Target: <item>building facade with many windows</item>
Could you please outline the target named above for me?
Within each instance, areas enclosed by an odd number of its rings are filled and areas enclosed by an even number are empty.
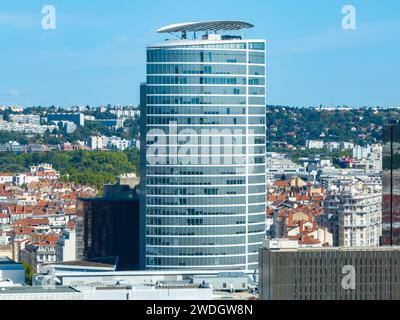
[[[333,234],[335,246],[350,247],[372,247],[379,246],[382,233],[382,187],[378,184],[368,184],[361,182],[354,178],[354,180],[342,181],[338,181],[336,185],[331,185],[328,190],[326,199],[324,201],[324,207],[325,215],[329,222],[330,230]]]
[[[211,32],[236,30],[252,26],[239,22],[211,22],[175,25],[160,29],[159,32],[182,32],[180,40],[168,40],[163,43],[147,47],[147,83],[142,85],[141,95],[142,137],[142,165],[141,175],[142,195],[146,202],[142,207],[146,216],[146,267],[150,269],[233,269],[252,270],[257,268],[259,250],[265,235],[265,40],[245,40],[238,36],[230,36]],[[196,33],[204,32],[201,39],[196,39]],[[188,39],[187,32],[193,32],[193,39]]]
[[[338,247],[314,248],[296,248],[294,244],[289,247],[286,242],[283,246],[274,248],[266,246],[260,250],[259,287],[261,300],[400,300],[400,283],[398,278],[400,271],[400,247],[354,247],[350,248]]]

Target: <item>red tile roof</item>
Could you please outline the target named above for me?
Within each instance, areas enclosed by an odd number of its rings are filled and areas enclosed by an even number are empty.
[[[289,181],[281,180],[276,180],[273,185],[276,187],[288,187],[290,186]]]

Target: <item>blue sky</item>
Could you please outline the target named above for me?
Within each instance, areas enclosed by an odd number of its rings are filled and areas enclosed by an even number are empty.
[[[156,34],[155,30],[162,26],[179,22],[217,20],[243,20],[253,23],[256,27],[246,32],[248,38],[264,38],[268,40],[267,69],[267,103],[297,106],[336,105],[363,106],[400,106],[400,1],[396,0],[240,0],[148,0],[144,1],[122,0],[45,0],[0,0],[0,104],[43,105],[70,105],[139,104],[139,83],[145,80],[145,45],[165,39],[165,35]],[[45,30],[41,29],[42,7],[47,4],[54,5],[57,11],[57,30]],[[342,6],[352,4],[357,10],[357,30],[344,30],[341,26]]]

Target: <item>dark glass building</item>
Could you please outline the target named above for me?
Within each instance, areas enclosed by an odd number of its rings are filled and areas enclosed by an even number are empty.
[[[400,245],[400,125],[397,121],[393,121],[385,126],[383,132],[383,213],[382,235],[381,244],[384,245]]]
[[[144,241],[144,221],[140,218],[139,201],[139,196],[133,186],[128,184],[128,181],[124,181],[120,177],[118,185],[105,185],[104,197],[100,198],[84,198],[78,199],[77,204],[76,236],[77,240],[77,259],[84,260],[111,257],[118,257],[117,264],[117,270],[140,270],[144,269],[144,254],[145,250]]]

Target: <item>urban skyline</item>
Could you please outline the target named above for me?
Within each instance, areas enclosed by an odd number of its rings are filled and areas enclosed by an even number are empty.
[[[0,8],[0,31],[15,36],[0,63],[7,76],[0,79],[0,300],[178,300],[192,300],[191,315],[205,306],[196,300],[241,300],[232,315],[253,314],[253,303],[246,306],[244,300],[400,300],[400,263],[398,193],[400,114],[397,85],[398,45],[393,39],[400,27],[391,10],[400,9],[400,4],[378,5],[375,0],[346,3],[334,0],[323,6],[315,0],[297,4],[276,1],[244,3],[202,2],[175,0],[136,4],[123,0],[113,6],[107,1],[77,5],[56,0],[45,5],[34,0],[21,11],[10,2]],[[146,314],[181,316],[189,312],[181,304],[178,308],[146,305]],[[216,307],[206,304],[205,315],[224,314],[227,305]],[[57,102],[30,106],[36,97]]]

